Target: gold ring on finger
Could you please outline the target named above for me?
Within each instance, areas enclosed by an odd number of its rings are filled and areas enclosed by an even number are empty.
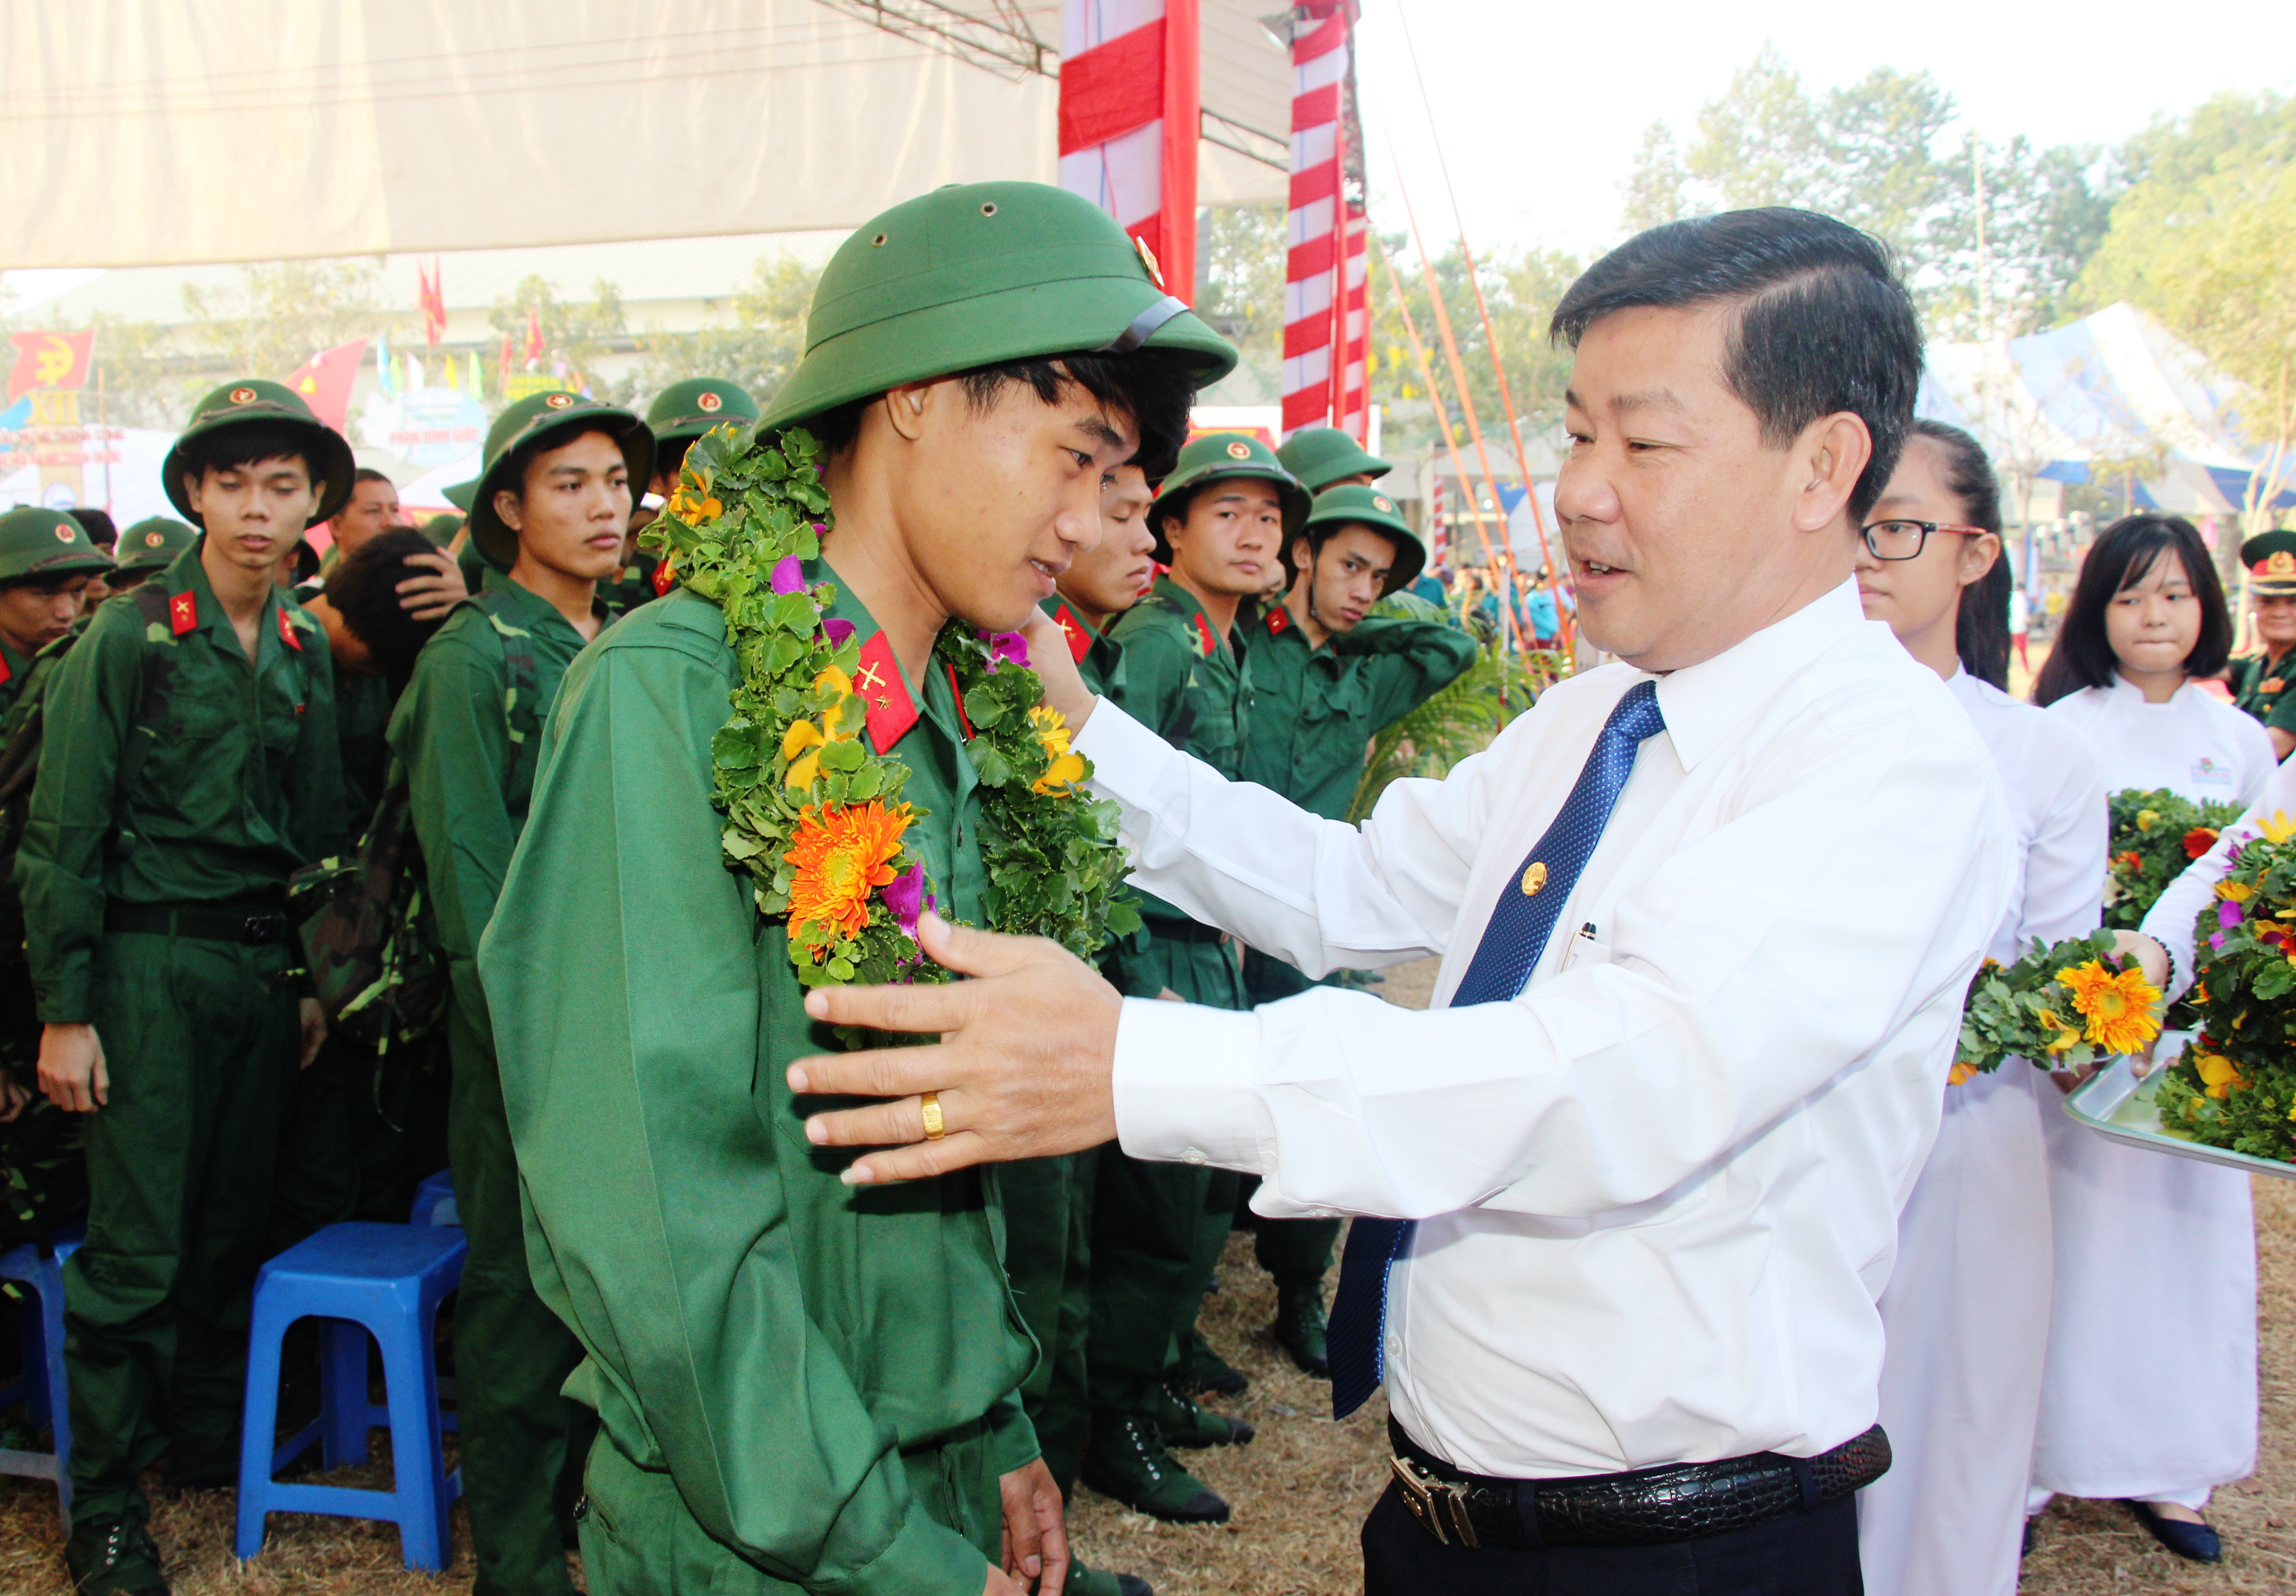
[[[938,1091],[927,1091],[921,1096],[921,1109],[925,1139],[935,1140],[941,1139],[947,1132]]]

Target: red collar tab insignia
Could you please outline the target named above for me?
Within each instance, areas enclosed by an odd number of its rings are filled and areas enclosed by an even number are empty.
[[[1074,662],[1081,664],[1090,651],[1093,638],[1091,631],[1064,602],[1054,612],[1054,618],[1062,632]]]
[[[299,654],[302,650],[302,645],[294,627],[291,621],[286,608],[283,605],[276,610],[278,628],[283,643],[291,649]]]
[[[1211,656],[1217,650],[1217,642],[1207,618],[1199,611],[1193,618],[1199,638],[1201,654],[1206,657]]]
[[[862,647],[853,679],[856,691],[863,695],[867,709],[866,727],[875,751],[881,755],[888,753],[916,722],[920,712],[910,696],[885,633],[879,631]]]
[[[12,679],[13,673],[12,669],[8,663],[4,654],[0,654],[0,685],[4,685]]]
[[[1287,610],[1280,605],[1270,609],[1267,617],[1267,627],[1271,636],[1279,636],[1291,626],[1292,621]]]
[[[195,629],[199,623],[198,608],[195,596],[190,590],[171,596],[169,605],[170,626],[173,635],[179,637]]]
[[[657,596],[665,596],[676,581],[674,564],[674,555],[666,555],[656,566],[652,580],[652,585]]]
[[[723,401],[719,395],[713,391],[705,391],[699,395],[697,401],[698,408],[706,413],[714,413],[721,407]]]

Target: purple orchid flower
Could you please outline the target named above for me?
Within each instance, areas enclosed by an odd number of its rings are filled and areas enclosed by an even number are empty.
[[[1030,662],[1024,637],[1017,632],[984,633],[977,634],[990,645],[990,662],[992,670],[1000,664],[1009,662],[1026,668]]]
[[[922,913],[934,907],[934,896],[925,890],[925,871],[919,863],[900,873],[881,891],[881,898],[901,928],[914,939]]]
[[[778,595],[786,595],[802,591],[806,585],[801,563],[798,557],[791,555],[783,558],[776,564],[772,572],[770,580],[772,590]]]
[[[832,648],[840,646],[856,632],[855,624],[841,618],[831,617],[824,620],[822,625],[823,633]]]
[[[2228,901],[2218,903],[2218,913],[2220,926],[2227,931],[2236,927],[2242,923],[2243,916],[2239,905]]]
[[[2227,940],[2226,933],[2220,932],[2211,935],[2208,940],[2212,950],[2220,951]]]

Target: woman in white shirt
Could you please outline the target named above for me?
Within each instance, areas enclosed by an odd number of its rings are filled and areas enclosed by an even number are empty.
[[[2058,1095],[2036,1068],[2013,1059],[1997,1073],[1948,1086],[1938,1139],[1899,1219],[1898,1262],[1879,1305],[1887,1338],[1879,1414],[1895,1454],[1890,1472],[1859,1493],[1860,1557],[1871,1596],[2013,1596],[2049,1323],[2052,1259],[2048,1177],[2036,1094]],[[1866,525],[1856,573],[1866,616],[1887,623],[1911,654],[1942,676],[1994,757],[2015,831],[2019,881],[1987,952],[2007,963],[2036,937],[2053,942],[2095,928],[2106,857],[2107,819],[2095,759],[2077,730],[2004,692],[2009,652],[2009,570],[2002,556],[1997,484],[1983,449],[1960,430],[1920,420]]]
[[[2142,1523],[2175,1552],[2197,1561],[2217,1560],[2221,1543],[2201,1515],[2214,1488],[2252,1471],[2257,1436],[2256,1274],[2249,1178],[2237,1172],[2111,1143],[2053,1111],[2046,1115],[2054,1226],[2055,1303],[2029,1507],[2037,1513],[2053,1493],[2128,1500]],[[2167,788],[2186,798],[2252,803],[2276,768],[2271,744],[2258,722],[2195,685],[2223,669],[2233,632],[2215,568],[2197,532],[2179,517],[2140,514],[2109,526],[2088,555],[2035,697],[2091,737],[2108,791]],[[2155,1379],[2128,1349],[2177,1349],[2177,1380]]]

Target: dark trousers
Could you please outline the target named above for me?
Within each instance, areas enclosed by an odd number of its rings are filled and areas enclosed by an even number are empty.
[[[1664,1546],[1521,1550],[1441,1544],[1417,1524],[1402,1501],[1399,1486],[1390,1482],[1361,1530],[1366,1596],[1862,1596],[1854,1496],[1739,1532]]]
[[[1066,1495],[1081,1465],[1086,1430],[1087,1344],[1090,1316],[1090,1229],[1099,1148],[1080,1153],[1015,1162],[997,1167],[1006,1235],[1005,1263],[1014,1299],[1038,1346],[1038,1361],[1020,1392],[1048,1469]]]

